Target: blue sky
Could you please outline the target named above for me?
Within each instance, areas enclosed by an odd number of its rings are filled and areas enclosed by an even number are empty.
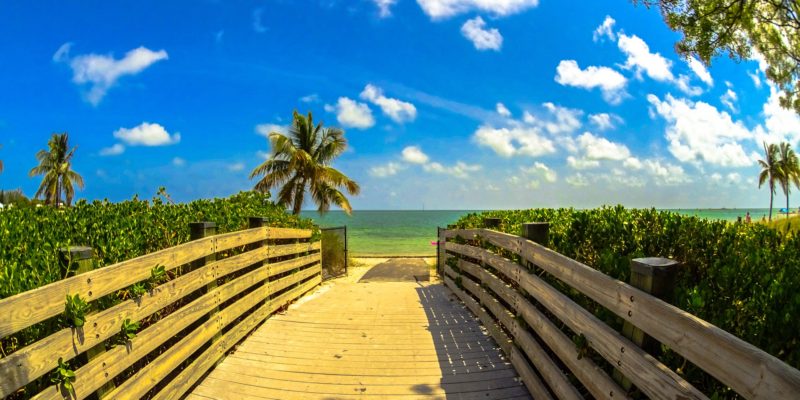
[[[6,167],[0,175],[0,189],[20,188],[31,196],[40,182],[26,175],[52,132],[69,131],[72,144],[78,146],[73,168],[87,180],[77,198],[123,200],[135,195],[151,197],[161,185],[177,200],[228,195],[253,186],[247,175],[270,151],[263,132],[285,129],[293,110],[310,111],[327,125],[344,128],[351,147],[335,164],[362,185],[362,194],[352,199],[355,209],[461,209],[620,204],[637,207],[766,207],[769,195],[755,183],[761,142],[786,140],[797,146],[800,140],[800,117],[777,106],[777,97],[757,59],[736,63],[722,56],[709,68],[679,57],[672,48],[679,36],[665,26],[658,11],[632,5],[628,0],[569,2],[546,0],[434,0],[282,1],[130,2],[3,2],[0,6],[0,33],[5,39],[0,60],[0,156]]]

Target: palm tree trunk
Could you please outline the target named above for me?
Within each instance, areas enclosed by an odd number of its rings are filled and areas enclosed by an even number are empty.
[[[773,205],[774,188],[774,184],[771,184],[770,187],[770,201],[769,218],[770,223],[771,221]]]
[[[302,183],[297,193],[295,193],[293,209],[293,215],[299,215],[301,211],[304,198],[306,183],[306,179],[303,179]]]
[[[789,188],[787,185],[786,196],[786,211],[787,211],[786,216],[787,220],[789,217],[789,211],[790,213],[789,206]]]

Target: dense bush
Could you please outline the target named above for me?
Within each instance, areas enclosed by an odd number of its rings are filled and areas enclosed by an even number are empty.
[[[522,224],[528,222],[550,222],[549,247],[624,282],[629,278],[631,258],[657,256],[675,259],[684,263],[678,278],[675,296],[676,305],[770,353],[797,369],[800,365],[800,235],[780,232],[761,224],[747,224],[708,220],[657,210],[628,209],[618,206],[587,210],[561,209],[540,209],[509,211],[493,211],[463,216],[455,225],[460,228],[480,227],[484,217],[502,218],[501,231],[520,235]],[[713,392],[720,389],[690,367],[682,370],[690,381]],[[663,358],[666,363],[681,371],[680,358],[668,351]],[[589,308],[604,320],[609,321],[608,311]],[[579,301],[585,305],[591,302]]]
[[[65,246],[82,245],[94,247],[100,266],[109,265],[189,241],[189,223],[196,221],[216,221],[218,234],[247,228],[249,216],[268,217],[270,226],[312,228],[312,221],[287,214],[284,209],[271,202],[268,194],[242,192],[228,198],[208,200],[198,200],[187,203],[173,204],[157,196],[150,201],[135,199],[118,203],[103,201],[80,201],[70,208],[36,207],[16,207],[0,211],[0,299],[63,279],[69,273],[59,264],[58,249]],[[52,332],[55,327],[46,324],[23,331],[0,341],[1,354],[7,354]]]

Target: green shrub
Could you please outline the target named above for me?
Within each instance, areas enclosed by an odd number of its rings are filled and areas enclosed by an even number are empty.
[[[187,203],[173,204],[156,197],[149,201],[134,199],[117,203],[106,201],[79,201],[71,208],[35,207],[14,207],[0,212],[0,299],[39,287],[65,278],[69,272],[59,264],[58,249],[65,246],[84,245],[94,247],[100,265],[109,265],[190,241],[189,223],[197,221],[216,221],[218,234],[247,228],[249,216],[268,217],[270,226],[312,228],[312,222],[286,213],[284,209],[271,202],[269,195],[252,192],[242,192],[227,198],[195,201]],[[56,321],[36,325],[0,340],[0,354],[9,354],[64,327]],[[152,280],[134,285],[127,292],[139,297],[165,278],[163,266],[155,266],[151,272]]]
[[[346,263],[345,244],[342,236],[330,231],[322,231],[321,235],[322,245],[321,251],[322,261],[322,267],[325,278],[343,275],[345,272]]]
[[[522,224],[528,222],[550,222],[548,247],[623,281],[628,281],[630,260],[639,257],[666,257],[681,261],[683,266],[679,273],[675,296],[675,305],[709,322],[764,350],[796,368],[800,367],[800,297],[800,235],[776,231],[762,224],[747,224],[708,220],[651,209],[628,209],[618,206],[587,210],[563,209],[539,209],[475,213],[464,216],[455,225],[459,228],[481,227],[484,217],[502,218],[501,231],[520,235]],[[603,320],[616,326],[620,319],[550,278],[556,287],[572,297]],[[728,397],[729,392],[689,366],[683,369],[684,376],[706,393],[716,392]],[[676,370],[681,366],[682,359],[668,350],[661,359]]]

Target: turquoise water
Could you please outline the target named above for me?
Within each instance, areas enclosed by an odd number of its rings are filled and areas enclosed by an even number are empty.
[[[465,210],[395,211],[381,211],[366,210],[362,211],[354,211],[351,217],[340,211],[331,211],[321,218],[317,212],[307,211],[302,212],[303,217],[310,218],[323,227],[347,226],[349,250],[353,255],[435,255],[436,246],[430,243],[436,241],[437,227],[443,227],[456,221],[463,215],[476,211]],[[749,211],[753,220],[759,219],[768,213],[768,209],[682,209],[669,211],[705,218],[735,221],[739,216],[743,217]]]

